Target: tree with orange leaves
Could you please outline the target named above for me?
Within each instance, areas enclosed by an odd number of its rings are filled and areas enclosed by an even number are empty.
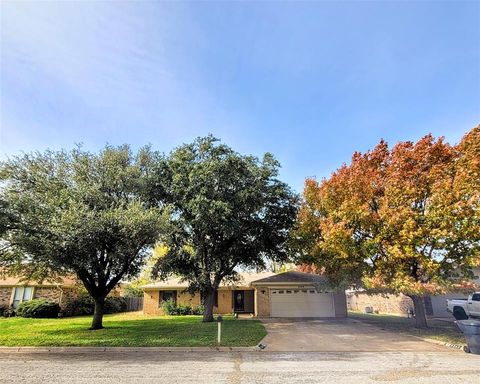
[[[473,288],[468,282],[473,276],[472,267],[479,264],[480,256],[480,125],[469,132],[456,147],[428,135],[416,142],[400,142],[390,149],[384,140],[366,154],[354,153],[351,165],[343,165],[327,179],[319,181],[307,178],[303,195],[304,201],[298,216],[297,227],[293,234],[293,242],[300,262],[315,265],[336,284],[362,286],[371,292],[402,293],[410,297],[414,303],[417,327],[427,327],[423,300],[424,296],[444,293],[448,291]]]

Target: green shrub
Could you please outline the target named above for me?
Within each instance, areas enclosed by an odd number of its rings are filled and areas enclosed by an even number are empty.
[[[122,297],[107,297],[105,301],[104,313],[106,314],[110,314],[122,312],[126,312],[127,308],[127,304],[125,299]]]
[[[60,310],[60,307],[58,303],[49,300],[39,299],[23,302],[16,308],[16,312],[17,316],[32,318],[57,318]]]
[[[194,307],[188,304],[181,304],[177,306],[173,300],[169,300],[162,303],[162,309],[166,315],[178,315],[182,316],[189,315],[202,315],[204,311],[204,307],[201,305]]]
[[[2,316],[5,317],[12,317],[16,316],[16,312],[14,308],[10,307],[3,310]]]
[[[203,315],[205,310],[204,306],[203,305],[199,305],[199,306],[193,308],[192,314],[195,315]]]
[[[172,300],[167,300],[162,303],[162,308],[165,314],[168,315],[177,315],[178,313],[176,305],[174,301]]]
[[[62,308],[62,312],[63,316],[75,316],[92,315],[94,311],[94,302],[92,298],[87,294],[81,294],[75,298],[68,301],[64,307]]]
[[[181,304],[177,306],[177,309],[178,315],[190,315],[193,313],[192,308],[190,305],[186,304]]]
[[[71,300],[62,308],[62,315],[66,317],[69,316],[76,316],[93,315],[94,311],[95,304],[93,299],[87,294],[83,294]],[[105,301],[104,312],[105,314],[109,314],[121,312],[125,312],[127,308],[127,304],[125,299],[121,297],[107,297]]]

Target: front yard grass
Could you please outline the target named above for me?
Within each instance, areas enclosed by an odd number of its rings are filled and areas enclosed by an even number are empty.
[[[418,329],[414,327],[416,321],[412,318],[408,318],[399,316],[382,314],[367,314],[355,311],[349,311],[349,317],[378,327],[385,330],[403,333],[427,339],[431,339],[447,343],[458,345],[464,345],[466,342],[464,336],[457,326],[453,322],[435,319],[429,319],[427,320],[429,328],[425,329]]]
[[[91,316],[55,319],[33,319],[16,317],[12,318],[0,318],[0,346],[88,346],[123,347],[196,347],[215,346],[217,338],[217,323],[202,323],[200,316],[147,316],[136,312],[110,315],[104,317],[104,325],[105,329],[93,331],[87,330],[92,320]],[[262,323],[257,320],[241,320],[235,319],[231,316],[225,316],[222,326],[222,346],[254,346],[266,335],[266,331]]]

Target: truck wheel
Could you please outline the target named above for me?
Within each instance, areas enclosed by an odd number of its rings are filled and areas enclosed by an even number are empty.
[[[462,307],[454,307],[453,312],[453,316],[454,316],[456,320],[467,320],[468,318],[468,317],[465,311]]]
[[[471,352],[469,347],[468,346],[464,346],[463,349],[465,353],[470,353]]]

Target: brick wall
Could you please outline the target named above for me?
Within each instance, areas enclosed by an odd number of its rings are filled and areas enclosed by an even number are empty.
[[[163,315],[163,311],[161,307],[159,305],[159,295],[160,291],[156,290],[145,290],[144,293],[144,303],[143,310],[144,314],[153,315]]]
[[[349,310],[364,311],[366,307],[373,307],[374,311],[378,311],[380,313],[385,313],[406,315],[409,308],[413,308],[413,303],[410,298],[402,294],[398,295],[399,296],[393,295],[383,296],[378,294],[372,295],[368,295],[365,293],[349,293],[347,301],[348,307]]]
[[[12,293],[12,287],[0,287],[0,306],[4,307],[8,307],[10,305],[10,301]]]
[[[270,317],[270,293],[268,288],[257,287],[255,294],[255,316],[260,317]]]
[[[61,298],[62,292],[61,290],[55,287],[38,287],[34,289],[34,299],[44,299],[53,301],[59,303]]]
[[[74,287],[76,288],[62,288],[63,290],[63,294],[62,299],[61,306],[63,306],[73,299],[77,298],[80,293],[78,287]]]
[[[214,313],[222,314],[226,314],[233,313],[232,291],[231,289],[226,289],[222,290],[218,290],[218,307],[214,307]]]
[[[199,306],[201,302],[200,297],[200,295],[198,294],[191,295],[191,294],[187,292],[177,291],[177,305],[183,304],[184,305],[189,305],[193,307],[195,307]]]

